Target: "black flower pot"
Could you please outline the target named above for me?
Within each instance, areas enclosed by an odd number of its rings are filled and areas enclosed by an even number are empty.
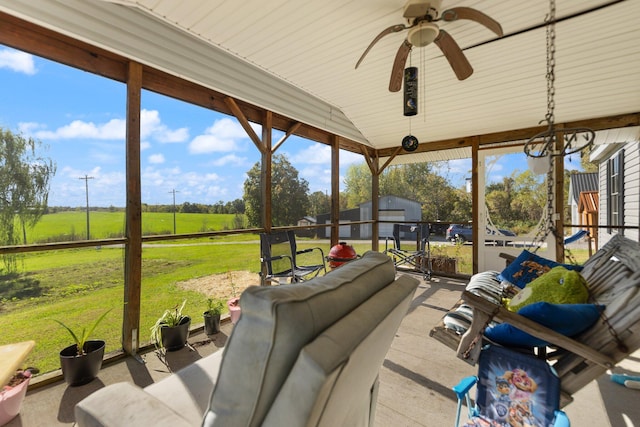
[[[161,334],[162,346],[168,351],[175,351],[179,350],[185,346],[187,341],[191,320],[189,316],[183,317],[178,326],[173,327],[163,326],[161,329]]]
[[[105,349],[105,341],[99,340],[92,340],[84,342],[84,355],[77,355],[77,346],[74,344],[60,351],[60,360],[63,376],[68,385],[73,386],[79,386],[90,382],[97,376],[101,368]]]
[[[204,322],[204,330],[207,335],[212,335],[220,332],[220,324],[221,314],[212,314],[208,312],[203,312]]]

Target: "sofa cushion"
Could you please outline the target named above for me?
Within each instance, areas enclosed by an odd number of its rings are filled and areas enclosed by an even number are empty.
[[[294,363],[301,349],[334,323],[395,279],[395,268],[391,259],[384,254],[369,251],[359,259],[346,264],[324,276],[302,283],[269,287],[249,287],[242,295],[240,301],[242,313],[225,347],[220,372],[203,425],[208,426],[256,426],[260,425]]]
[[[130,383],[123,382],[109,385],[91,394],[76,405],[74,411],[76,425],[86,427],[123,426],[185,427],[193,426],[193,424],[182,417],[181,413],[170,409],[163,401],[159,400],[139,387]]]
[[[210,397],[217,379],[223,352],[221,349],[216,352],[202,358],[155,383],[145,387],[145,391],[164,403],[168,407],[180,414],[193,425],[200,425],[209,403]]]
[[[264,422],[264,427],[295,426],[369,426],[372,391],[380,368],[397,330],[408,309],[419,281],[405,274],[380,291],[333,325],[309,344],[304,347],[278,395]]]

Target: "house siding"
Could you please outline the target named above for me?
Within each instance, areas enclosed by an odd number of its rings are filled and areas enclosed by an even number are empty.
[[[624,186],[623,195],[623,225],[627,227],[640,227],[640,142],[636,141],[624,145],[622,149],[624,152],[623,177]],[[600,160],[599,169],[600,199],[600,203],[599,226],[607,226],[608,210],[608,203],[607,160],[619,154],[619,150]],[[603,247],[617,231],[604,228],[600,228],[599,233],[598,246]],[[619,232],[629,238],[636,241],[640,241],[640,229],[627,229]]]

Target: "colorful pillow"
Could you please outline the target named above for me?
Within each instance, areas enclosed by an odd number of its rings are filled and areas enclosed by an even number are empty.
[[[545,302],[557,304],[573,304],[586,303],[589,297],[589,293],[585,279],[577,272],[572,270],[568,270],[562,266],[557,266],[528,284],[507,302],[507,308],[511,311],[516,312],[527,305],[538,302]]]
[[[523,250],[520,255],[507,266],[499,275],[499,280],[507,281],[520,288],[524,288],[528,283],[557,266],[562,266],[569,270],[581,271],[582,266],[566,264],[561,264],[556,262],[539,256],[527,250]]]
[[[604,306],[592,304],[554,304],[546,302],[538,302],[519,309],[518,314],[566,336],[572,337],[586,331],[597,321]],[[530,347],[545,346],[550,343],[524,332],[508,323],[503,323],[488,327],[485,331],[485,335],[489,340],[505,346]]]

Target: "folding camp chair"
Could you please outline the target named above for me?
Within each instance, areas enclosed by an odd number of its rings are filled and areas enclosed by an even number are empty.
[[[293,283],[305,281],[316,276],[322,271],[326,274],[326,268],[324,255],[322,249],[318,247],[310,248],[298,251],[294,231],[291,230],[287,231],[279,231],[271,233],[260,233],[261,285],[276,280],[279,284],[281,279],[285,279]],[[307,265],[299,265],[297,256],[303,254],[310,254],[315,251],[319,251],[319,262]]]
[[[455,427],[459,426],[461,408],[463,397],[466,402],[469,420],[464,426],[472,426],[569,427],[570,423],[565,413],[559,410],[560,392],[560,381],[555,372],[546,361],[531,354],[523,353],[504,347],[488,345],[480,353],[478,376],[465,377],[453,389],[458,398]],[[470,403],[469,390],[476,384],[476,394],[475,406]]]
[[[432,272],[431,259],[430,260],[429,224],[393,224],[393,237],[387,237],[385,241],[385,253],[393,259],[396,267],[406,266],[423,274],[425,280],[430,280]],[[416,250],[408,250],[402,249],[401,243],[401,239],[406,240],[410,238],[415,238],[416,242]],[[388,244],[391,239],[391,246]]]

